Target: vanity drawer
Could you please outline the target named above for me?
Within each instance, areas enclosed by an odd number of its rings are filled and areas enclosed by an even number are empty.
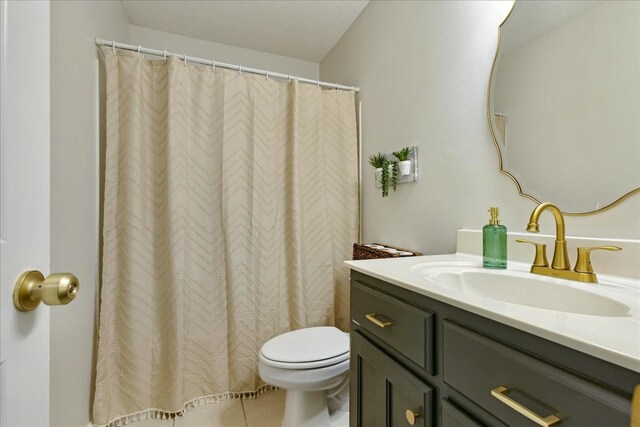
[[[429,373],[434,374],[434,317],[433,313],[426,312],[389,296],[362,285],[354,281],[351,285],[351,311],[353,321],[381,340],[424,369]]]
[[[563,426],[629,426],[629,401],[608,390],[546,363],[445,320],[443,329],[444,353],[444,381],[506,424],[520,426],[537,425],[522,414],[527,408],[540,418],[557,417]],[[546,425],[541,420],[538,425]]]

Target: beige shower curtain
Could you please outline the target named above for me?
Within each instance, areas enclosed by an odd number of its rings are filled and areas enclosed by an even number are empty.
[[[174,58],[150,60],[137,53],[106,49],[101,50],[106,67],[107,144],[105,185],[103,266],[94,414],[94,423],[118,425],[138,419],[172,417],[195,405],[265,390],[257,371],[258,349],[267,339],[286,331],[309,326],[335,324],[345,330],[348,326],[348,271],[341,261],[349,259],[358,228],[357,136],[353,92],[320,89],[309,85],[184,63]]]

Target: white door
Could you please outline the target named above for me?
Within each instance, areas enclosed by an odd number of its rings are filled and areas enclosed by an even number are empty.
[[[49,426],[49,307],[43,304],[33,311],[21,313],[15,309],[12,296],[15,280],[23,271],[33,269],[49,274],[50,246],[50,64],[50,4],[45,1],[0,1],[0,271],[0,423],[1,427],[28,426]]]

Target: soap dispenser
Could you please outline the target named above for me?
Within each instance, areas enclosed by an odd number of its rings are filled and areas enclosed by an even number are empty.
[[[483,227],[483,267],[493,269],[506,269],[507,265],[507,230],[505,226],[500,224],[498,207],[492,207],[489,209],[490,215],[490,219],[489,223]]]

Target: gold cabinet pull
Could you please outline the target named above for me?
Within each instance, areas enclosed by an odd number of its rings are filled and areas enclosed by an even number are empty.
[[[507,396],[508,389],[504,386],[500,386],[491,390],[491,395],[503,403],[534,422],[541,426],[548,427],[559,423],[561,420],[553,414],[546,417],[542,417],[520,403]]]
[[[640,427],[640,384],[637,384],[634,390],[632,401],[631,418],[631,427]]]
[[[422,415],[419,411],[415,412],[410,409],[406,409],[405,414],[406,418],[409,425],[413,426],[416,424],[417,418],[418,418]]]
[[[366,318],[373,323],[378,326],[382,328],[392,326],[392,322],[386,321],[382,321],[376,317],[378,315],[375,313],[369,313],[371,314],[366,314]]]

